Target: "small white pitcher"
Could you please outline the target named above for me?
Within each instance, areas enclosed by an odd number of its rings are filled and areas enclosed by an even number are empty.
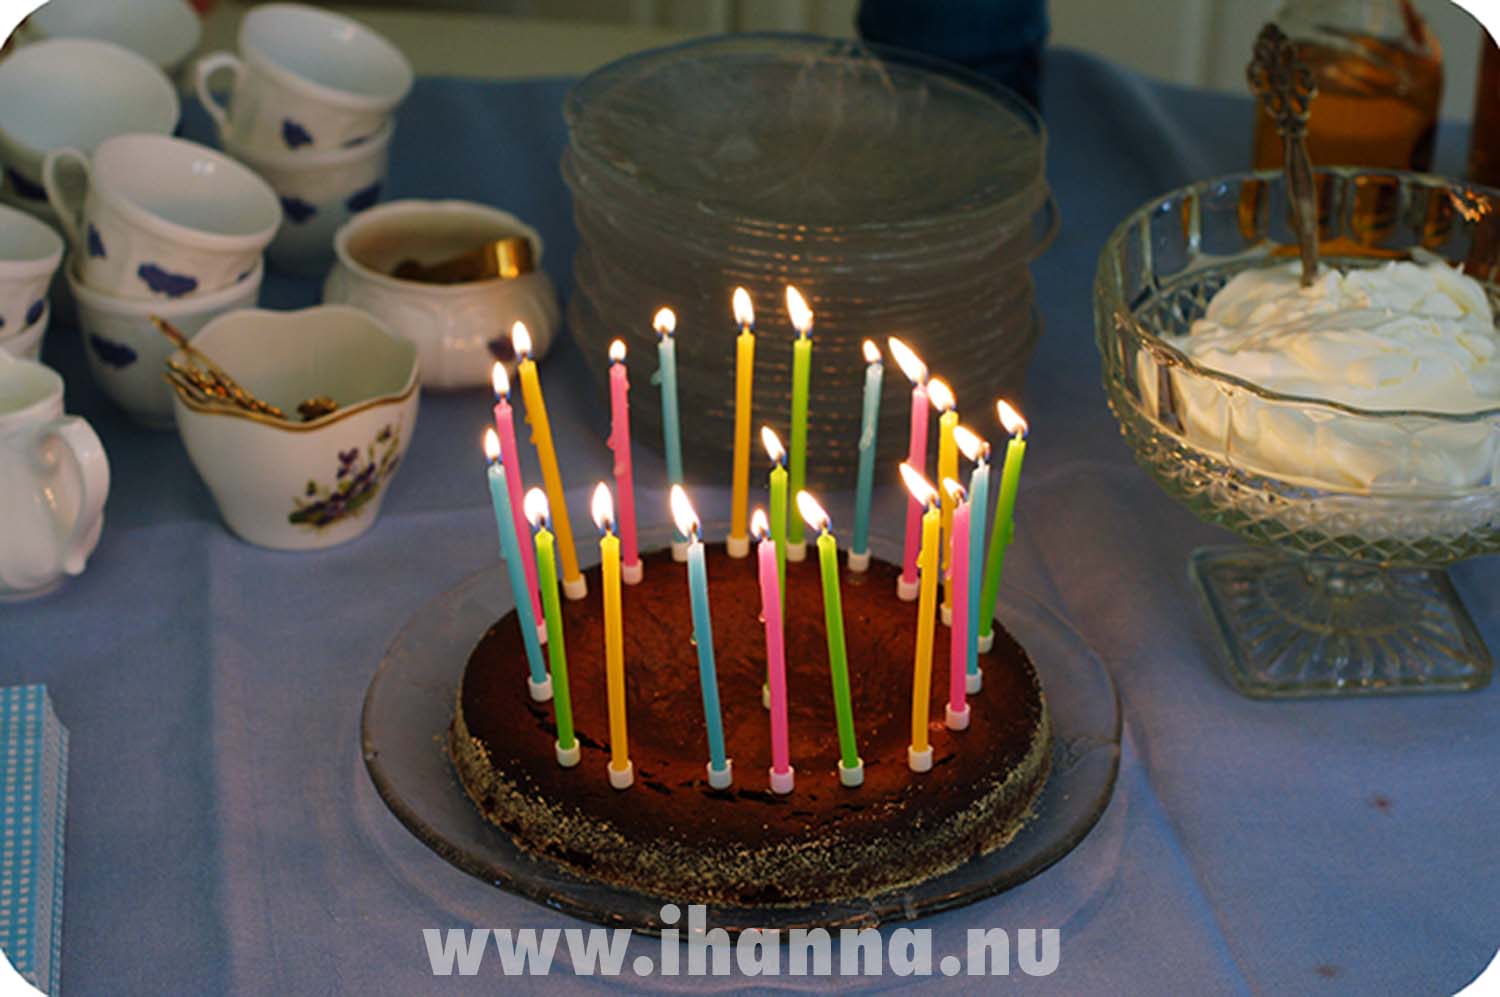
[[[80,417],[63,415],[63,379],[41,363],[13,358],[0,352],[0,602],[24,599],[48,593],[67,575],[80,574],[99,539],[110,481],[110,471],[104,448],[90,425]]]

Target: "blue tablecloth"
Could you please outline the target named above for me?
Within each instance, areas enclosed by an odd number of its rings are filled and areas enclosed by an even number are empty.
[[[1061,966],[1051,977],[1010,982],[1048,992],[1450,992],[1475,975],[1494,951],[1500,911],[1500,798],[1493,773],[1500,742],[1500,692],[1380,701],[1251,702],[1233,692],[1218,672],[1212,638],[1189,591],[1184,560],[1193,546],[1227,539],[1170,501],[1134,466],[1102,401],[1089,298],[1097,251],[1116,221],[1152,194],[1248,161],[1249,102],[1153,84],[1083,55],[1060,51],[1045,65],[1050,174],[1064,218],[1060,239],[1035,267],[1047,327],[1025,399],[1034,426],[1011,578],[1070,618],[1113,670],[1122,693],[1127,741],[1115,799],[1094,833],[1057,867],[997,899],[931,919],[940,954],[963,951],[963,927],[1061,928]],[[376,527],[358,542],[317,554],[281,554],[253,548],[228,535],[176,438],[131,427],[89,381],[76,333],[54,329],[45,356],[67,376],[69,410],[89,416],[107,446],[115,474],[102,541],[85,574],[42,602],[0,608],[0,683],[45,682],[73,735],[63,986],[69,993],[407,993],[434,990],[420,930],[426,927],[547,927],[573,922],[457,872],[405,832],[374,794],[357,749],[360,699],[384,648],[415,606],[495,560],[494,525],[473,442],[489,406],[484,391],[425,396],[412,447]],[[559,106],[567,81],[492,83],[421,79],[400,114],[389,195],[465,197],[513,209],[546,235],[546,268],[566,290],[575,235],[557,166],[565,135]],[[583,517],[588,484],[607,473],[606,404],[586,384],[580,354],[566,338],[543,365],[555,432],[570,458],[573,514]],[[1453,572],[1491,647],[1500,647],[1500,570],[1488,559]],[[443,993],[608,984],[565,975],[504,983],[492,962],[478,978],[441,980]],[[264,300],[277,308],[314,303],[317,284],[270,277]],[[660,503],[661,459],[643,448],[636,453],[641,508]],[[1463,156],[1464,135],[1444,132],[1439,156],[1451,171]],[[699,494],[708,517],[727,513],[727,490]],[[879,508],[894,514],[902,499],[887,488]],[[848,495],[832,496],[836,517],[847,519]],[[967,988],[964,977],[927,986]]]

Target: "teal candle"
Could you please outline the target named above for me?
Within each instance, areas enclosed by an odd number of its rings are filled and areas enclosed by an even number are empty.
[[[726,788],[732,781],[730,766],[726,754],[716,673],[704,546],[701,539],[701,525],[681,485],[673,485],[670,499],[677,530],[688,539],[687,563],[693,627],[699,666],[701,691],[709,751],[708,774],[710,785],[716,788]]]
[[[878,420],[883,378],[883,365],[878,347],[871,340],[864,340],[863,349],[867,365],[863,396],[863,409],[858,451],[859,455],[853,539],[851,545],[851,568],[857,563],[863,566],[868,563],[869,543],[869,523],[877,442]]]
[[[1003,400],[998,403],[1001,421],[1012,435],[1007,447],[995,509],[986,566],[981,607],[980,635],[989,638],[993,633],[994,615],[1005,554],[1014,533],[1013,517],[1019,479],[1027,445],[1026,441],[1027,425],[1018,413]]]
[[[792,405],[789,446],[789,490],[794,496],[804,489],[806,478],[808,416],[812,343],[810,336],[813,324],[813,314],[796,288],[789,285],[786,290],[787,308],[797,335],[793,348],[792,385]],[[800,517],[791,517],[788,523],[788,543],[801,549],[804,542],[804,526]]]
[[[529,669],[534,694],[548,685],[548,675],[543,660],[525,574],[520,542],[515,530],[515,520],[509,498],[505,469],[500,459],[500,448],[497,434],[491,429],[485,433],[485,450],[489,458],[488,481],[499,534],[502,558],[506,567]]]
[[[656,313],[653,324],[658,336],[659,376],[663,418],[663,441],[668,481],[669,485],[681,485],[683,478],[674,331],[676,323],[675,313],[670,308],[662,308]],[[684,539],[679,533],[675,538],[680,543]]]
[[[981,626],[979,620],[984,562],[984,534],[990,478],[989,449],[988,444],[983,444],[970,477],[969,563],[970,575],[968,588],[969,614],[967,644],[967,675],[978,675],[978,639]]]

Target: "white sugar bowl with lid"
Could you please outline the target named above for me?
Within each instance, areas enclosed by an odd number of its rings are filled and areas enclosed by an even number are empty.
[[[540,267],[544,245],[538,231],[508,212],[480,204],[454,200],[413,200],[391,202],[354,217],[339,230],[334,241],[336,261],[323,287],[324,302],[350,304],[369,312],[416,345],[421,359],[424,387],[447,389],[490,385],[492,365],[498,360],[514,366],[509,331],[516,321],[524,322],[533,338],[537,358],[545,354],[557,332],[559,309],[555,287]],[[431,267],[504,239],[524,239],[530,253],[521,253],[515,273],[447,283],[435,283],[394,275],[414,265]]]

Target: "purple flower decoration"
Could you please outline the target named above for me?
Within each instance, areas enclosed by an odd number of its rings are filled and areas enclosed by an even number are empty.
[[[90,258],[104,258],[108,255],[99,232],[93,224],[89,223],[87,227],[87,250]]]
[[[354,448],[338,452],[334,486],[326,489],[309,479],[303,495],[293,500],[293,509],[287,516],[290,523],[320,529],[356,513],[376,495],[383,484],[394,473],[400,462],[397,452],[400,446],[399,428],[386,424],[364,451]]]
[[[281,130],[283,141],[289,149],[296,149],[302,146],[313,144],[313,138],[303,125],[291,119],[284,119]]]
[[[26,310],[25,321],[28,326],[34,324],[41,318],[46,306],[45,299],[38,299]]]
[[[141,280],[154,292],[163,294],[170,298],[179,298],[194,291],[198,285],[196,278],[190,275],[176,274],[166,270],[153,263],[144,263],[138,269],[137,273]]]
[[[131,365],[137,360],[137,353],[129,346],[106,338],[97,334],[90,334],[88,341],[96,356],[106,365],[118,369],[122,369]]]
[[[346,200],[345,204],[350,213],[357,213],[374,206],[380,196],[382,185],[380,181],[376,182],[351,194]]]
[[[293,196],[285,196],[280,199],[284,214],[289,221],[300,224],[317,214],[317,208],[312,204],[300,198]]]

